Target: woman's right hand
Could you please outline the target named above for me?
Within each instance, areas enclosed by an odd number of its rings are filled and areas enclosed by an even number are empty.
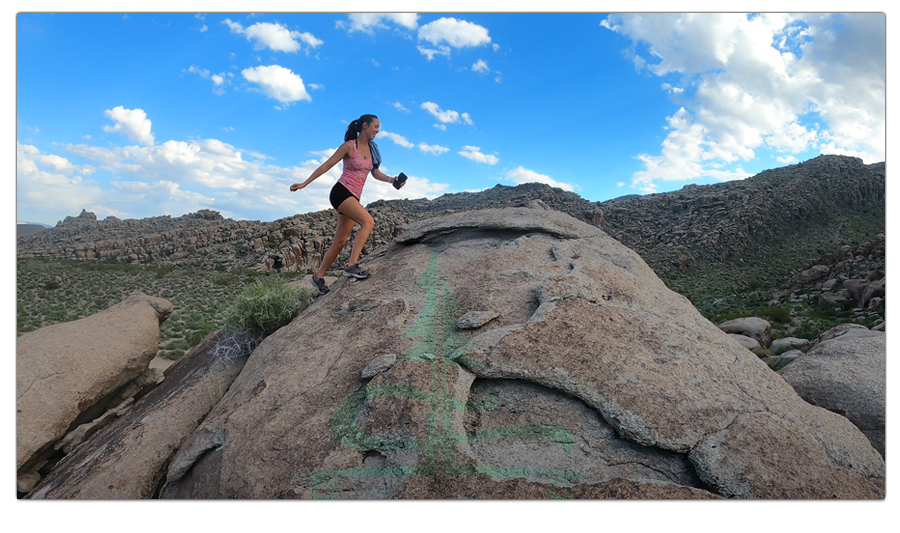
[[[296,183],[290,186],[290,188],[291,192],[294,192],[298,190],[303,189],[306,185],[306,183]]]

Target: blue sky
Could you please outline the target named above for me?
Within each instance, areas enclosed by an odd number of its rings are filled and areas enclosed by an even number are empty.
[[[211,209],[236,219],[271,220],[328,207],[327,192],[339,176],[339,166],[302,191],[289,193],[289,184],[302,181],[339,146],[348,121],[370,112],[382,120],[378,141],[387,174],[406,173],[412,179],[401,192],[370,178],[363,194],[363,204],[380,199],[417,198],[539,180],[595,201],[736,179],[826,153],[854,154],[869,163],[885,160],[885,13],[834,15],[671,13],[614,14],[416,13],[365,15],[322,13],[61,13],[19,13],[16,17],[16,219],[50,224],[86,209],[101,217],[138,218]]]

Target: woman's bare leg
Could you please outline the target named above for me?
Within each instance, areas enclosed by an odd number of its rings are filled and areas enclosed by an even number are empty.
[[[338,213],[338,220],[335,235],[332,244],[325,254],[321,265],[315,274],[317,278],[322,278],[331,266],[345,246],[355,224],[353,220],[342,214]]]
[[[355,197],[349,197],[339,205],[339,212],[347,218],[360,225],[360,229],[357,231],[348,264],[352,265],[358,262],[363,247],[374,228],[374,219]]]

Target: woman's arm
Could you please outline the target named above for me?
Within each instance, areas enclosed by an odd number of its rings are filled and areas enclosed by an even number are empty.
[[[341,145],[330,158],[316,169],[305,182],[291,185],[290,190],[293,192],[297,190],[305,188],[307,185],[331,169],[339,161],[350,154],[352,149],[351,145],[352,141],[348,141]]]
[[[382,172],[378,169],[373,169],[371,173],[376,180],[392,183],[397,179],[394,177],[388,176]]]

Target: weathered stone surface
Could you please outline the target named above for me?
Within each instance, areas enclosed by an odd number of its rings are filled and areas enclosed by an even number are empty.
[[[500,315],[500,313],[493,311],[471,311],[466,313],[457,320],[457,327],[460,329],[477,329]]]
[[[719,325],[720,329],[727,333],[743,335],[751,338],[757,340],[762,347],[768,347],[771,343],[771,326],[768,321],[755,317],[746,317],[727,321]]]
[[[823,497],[827,491],[818,486],[825,472],[848,487],[828,486],[837,497],[883,497],[884,461],[847,419],[802,401],[786,382],[696,311],[687,299],[670,291],[638,256],[596,228],[551,210],[515,208],[461,213],[417,223],[403,232],[397,243],[374,254],[365,265],[374,275],[365,281],[339,280],[291,323],[267,338],[255,351],[230,390],[173,458],[161,496],[176,498],[394,498],[523,497],[532,493],[609,498],[620,489],[630,497],[703,496],[709,488],[727,497]],[[500,315],[477,330],[459,330],[457,320],[470,310],[503,309]],[[379,353],[399,353],[396,364],[367,383],[359,377],[363,368]],[[773,427],[778,429],[780,453],[802,466],[786,474],[778,462],[766,461]],[[747,443],[716,456],[716,435]]]
[[[862,325],[850,323],[846,323],[837,326],[821,334],[819,338],[819,342],[822,342],[845,336],[855,336],[860,335],[866,337],[870,336],[868,328]]]
[[[51,446],[66,433],[79,417],[100,401],[143,373],[157,352],[160,324],[173,310],[169,301],[137,293],[117,305],[84,319],[43,328],[18,337],[16,347],[16,387],[17,431],[16,452],[17,468],[21,468],[35,455]]]
[[[374,359],[365,367],[361,373],[361,379],[369,379],[380,373],[388,370],[393,366],[397,359],[397,354],[382,354]]]
[[[783,378],[808,402],[845,416],[863,432],[883,456],[885,452],[886,367],[886,336],[884,332],[871,331],[864,328],[843,328],[847,333],[819,343],[807,353],[779,372]]]
[[[786,337],[782,338],[776,339],[771,343],[771,349],[777,352],[780,349],[788,348],[789,349],[801,349],[809,346],[810,342],[808,339],[797,338],[793,337]]]
[[[161,385],[136,402],[130,409],[63,459],[27,497],[38,499],[144,499],[154,497],[163,480],[170,460],[183,441],[198,425],[223,395],[246,362],[246,357],[226,362],[215,358],[213,346],[222,333],[217,331],[183,356],[166,371],[166,378]]]
[[[697,468],[701,478],[719,494],[735,498],[778,499],[811,499],[815,498],[859,499],[884,498],[884,490],[850,469],[837,466],[818,440],[811,435],[793,430],[785,419],[764,412],[740,414],[727,428],[704,437],[690,452],[691,461],[706,468]]]
[[[728,336],[733,339],[737,341],[740,345],[752,351],[761,347],[760,342],[753,338],[741,334],[729,333]]]

